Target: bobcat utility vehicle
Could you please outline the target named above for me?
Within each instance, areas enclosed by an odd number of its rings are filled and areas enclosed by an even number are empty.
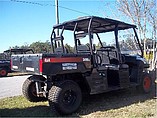
[[[29,101],[36,102],[44,100],[48,100],[50,106],[53,112],[61,114],[70,114],[74,112],[78,109],[81,104],[83,95],[86,94],[97,94],[120,89],[128,88],[133,86],[138,88],[142,91],[146,93],[150,92],[152,84],[151,76],[147,73],[147,69],[149,66],[143,57],[143,53],[136,31],[136,26],[119,21],[111,19],[92,16],[87,17],[83,17],[73,20],[62,23],[54,26],[51,36],[51,40],[53,53],[51,54],[32,54],[12,55],[12,69],[14,70],[32,73],[32,75],[24,82],[22,91],[24,95]],[[118,38],[118,33],[123,30],[128,30],[126,29],[130,29],[135,33],[134,38],[136,41],[136,45],[140,46],[141,55],[136,55],[122,54],[121,51]],[[114,46],[103,46],[100,36],[108,32],[112,32],[114,36],[115,44]],[[74,53],[69,53],[64,44],[64,40],[74,41]],[[72,33],[73,38],[64,39],[64,34],[67,30]],[[94,38],[99,41],[100,47],[97,49],[93,42]],[[88,45],[83,45],[81,40],[86,40],[88,43]],[[56,35],[59,29],[61,34]],[[107,38],[103,37],[105,41]]]

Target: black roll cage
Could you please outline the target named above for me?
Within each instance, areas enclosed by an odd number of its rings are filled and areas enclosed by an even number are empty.
[[[64,40],[63,34],[64,30],[68,30],[73,31],[75,46],[75,53],[77,53],[77,44],[78,36],[82,36],[87,35],[89,36],[90,52],[90,53],[92,56],[94,52],[93,48],[93,44],[92,40],[93,38],[93,34],[95,33],[102,47],[103,47],[103,45],[98,34],[98,33],[102,33],[114,31],[115,37],[116,46],[118,54],[118,58],[120,62],[122,62],[121,55],[121,53],[118,41],[118,32],[119,30],[123,30],[133,28],[137,42],[139,45],[141,51],[141,55],[143,58],[143,53],[142,48],[140,44],[139,38],[138,38],[136,30],[135,31],[136,26],[131,24],[129,24],[116,20],[105,18],[98,17],[94,16],[88,16],[86,17],[82,17],[75,20],[68,21],[54,26],[52,31],[51,38],[51,42],[53,51],[53,53],[55,48],[60,47],[60,44],[57,45],[57,41],[59,41],[61,42],[61,46],[63,50],[63,54],[65,52],[63,40]],[[60,36],[56,36],[55,30],[57,29],[58,30],[60,29],[61,31],[59,35]],[[82,32],[79,34],[75,33],[77,32]]]
[[[33,53],[34,53],[33,49],[27,48],[28,49],[22,48],[17,48],[13,49],[5,50],[4,53],[13,53],[18,52],[16,53],[21,53],[25,54],[26,52],[31,51]]]

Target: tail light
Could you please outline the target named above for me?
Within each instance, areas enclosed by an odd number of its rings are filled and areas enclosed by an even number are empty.
[[[42,73],[43,62],[41,58],[39,61],[39,72]]]

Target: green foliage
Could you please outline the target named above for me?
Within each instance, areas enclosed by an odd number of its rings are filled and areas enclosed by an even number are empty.
[[[51,43],[47,40],[46,42],[42,42],[38,41],[37,42],[33,42],[29,47],[33,49],[35,53],[45,53],[43,52],[50,53],[51,51]]]
[[[25,48],[29,48],[33,49],[35,53],[50,53],[51,51],[51,43],[47,40],[46,42],[42,42],[40,41],[34,42],[31,44],[30,45],[26,43],[25,44],[21,46],[16,46],[18,45],[11,47],[9,47],[9,49],[12,48],[12,49]]]
[[[11,48],[14,49],[20,48],[20,46],[16,46],[18,45],[10,47],[8,48],[11,49]],[[21,45],[21,47],[22,47],[22,46]]]
[[[100,42],[96,45],[96,49],[99,49],[101,46]],[[106,42],[102,42],[103,47],[107,46]]]
[[[33,43],[29,45],[26,43],[25,44],[21,46],[16,46],[18,45],[11,47],[8,48],[12,48],[14,49],[19,48],[30,48],[34,50],[34,53],[52,53],[51,43],[47,40],[46,42],[36,41],[38,42],[33,42]],[[66,43],[65,46],[69,53],[75,52],[74,51],[74,47],[73,47]],[[101,46],[99,42],[96,46],[96,49],[100,48]],[[105,45],[106,47],[106,42],[102,42],[104,47]],[[88,45],[90,48],[90,44],[89,43],[85,44]]]
[[[107,118],[105,117],[112,118],[147,118],[151,117],[152,118],[156,118],[156,99],[153,97],[155,93],[155,91],[150,94],[140,94],[134,91],[135,90],[130,91],[122,90],[124,91],[120,91],[108,92],[110,93],[96,95],[90,96],[85,97],[79,110],[71,115],[64,117],[84,117],[91,118],[89,117],[95,118],[93,117]],[[48,102],[40,102],[34,103],[36,102],[30,102],[27,100],[22,96],[15,96],[17,97],[13,97],[0,99],[0,117],[58,117],[53,114],[53,113],[48,106]]]
[[[70,44],[65,44],[65,46],[69,53],[72,53],[74,49],[74,48],[69,45]]]
[[[126,38],[128,39],[124,40],[122,42],[121,41],[119,45],[120,45],[121,50],[125,51],[129,50],[133,50],[137,49],[137,45],[136,42],[133,42],[135,41],[130,38]]]

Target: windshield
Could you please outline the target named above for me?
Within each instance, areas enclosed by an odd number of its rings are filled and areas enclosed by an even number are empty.
[[[7,53],[0,53],[0,60],[9,60],[10,59],[10,55]]]
[[[3,60],[5,57],[4,53],[0,53],[0,60]]]
[[[134,31],[131,29],[127,29],[129,30],[125,30],[119,31],[119,44],[122,55],[123,54],[137,55],[141,55],[141,51],[138,43],[136,38],[134,34]]]
[[[119,30],[118,33],[118,41],[121,53],[123,54],[136,55],[141,55],[141,51],[138,43],[134,33],[133,29],[129,29],[125,30]],[[116,47],[115,36],[114,32],[108,32],[104,33],[100,33],[99,36],[104,46],[112,46]]]

